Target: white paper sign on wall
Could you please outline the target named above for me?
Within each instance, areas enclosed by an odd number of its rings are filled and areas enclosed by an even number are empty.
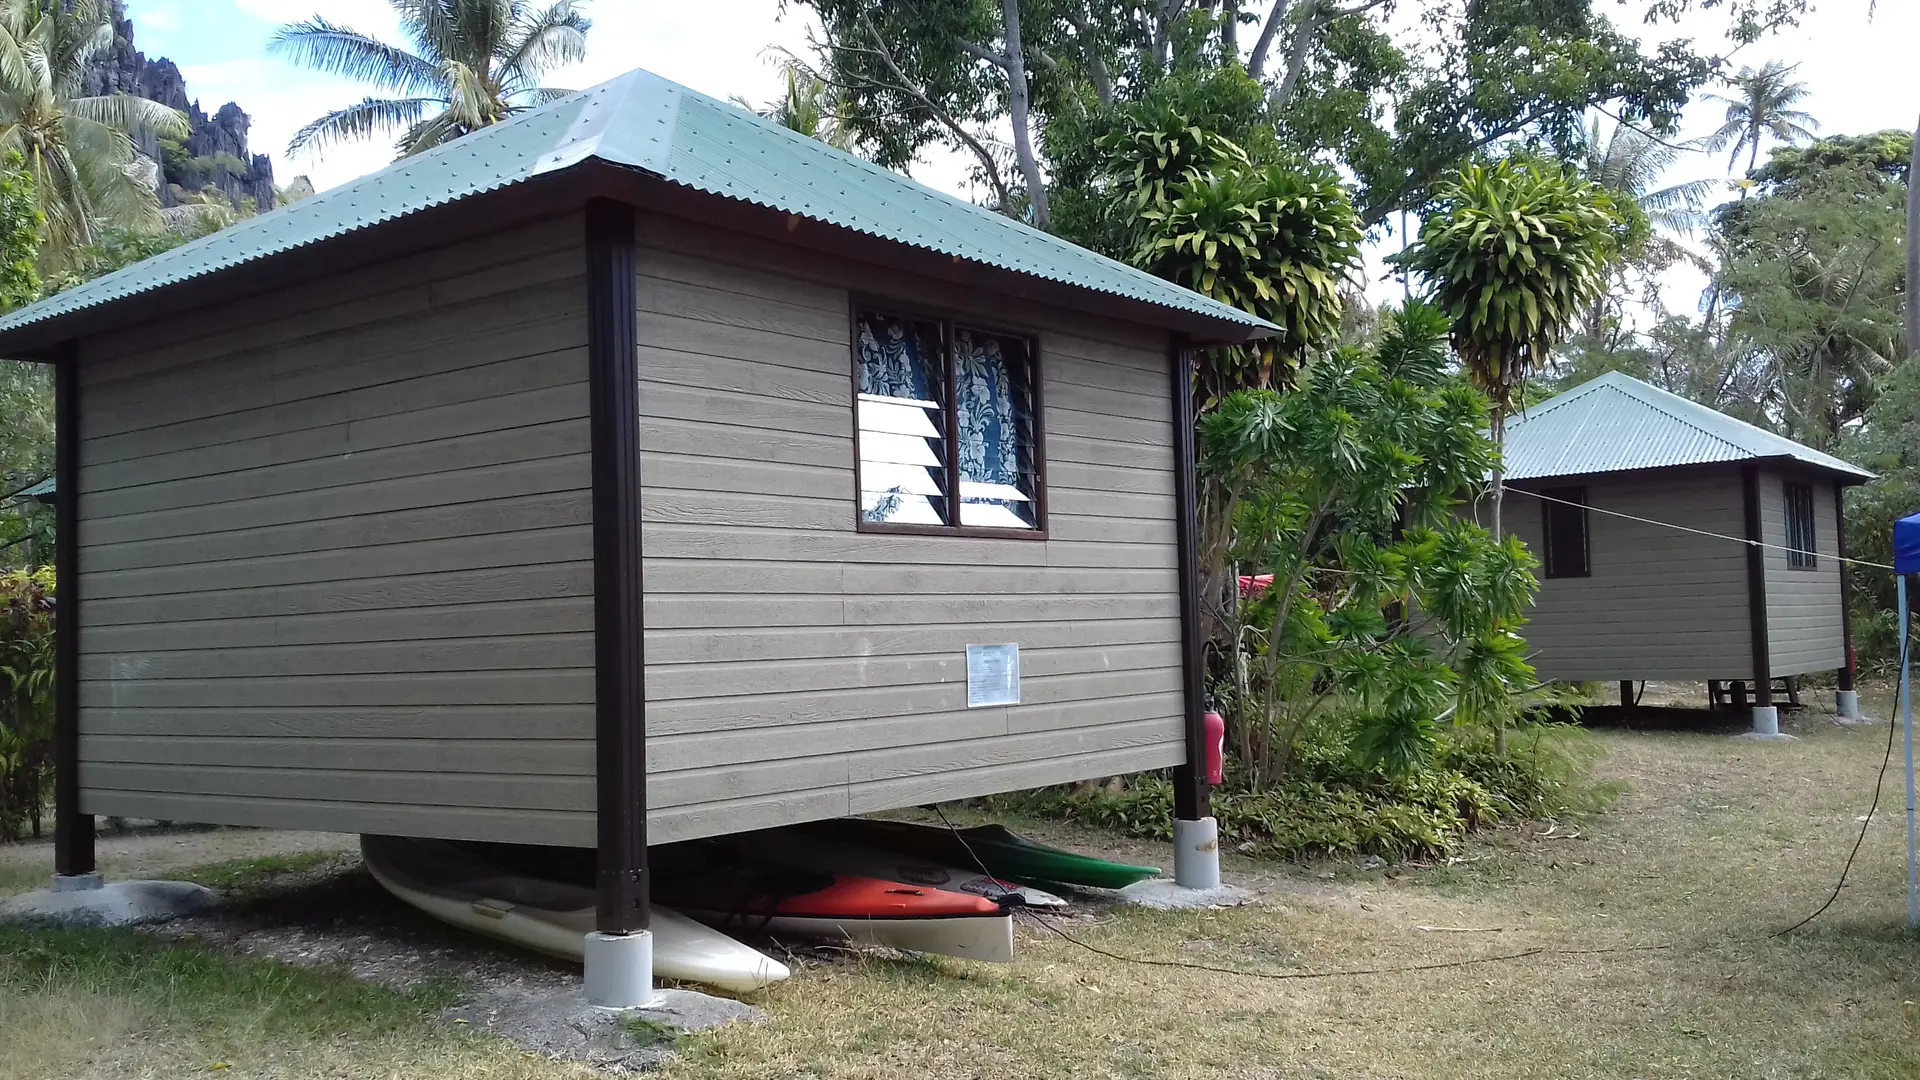
[[[1020,700],[1020,669],[1018,644],[967,645],[967,704],[969,708],[1018,704]]]

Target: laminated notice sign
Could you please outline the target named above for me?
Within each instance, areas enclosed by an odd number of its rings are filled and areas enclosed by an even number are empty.
[[[1020,700],[1019,677],[1019,652],[1017,644],[967,645],[967,704],[969,708],[1018,704]]]

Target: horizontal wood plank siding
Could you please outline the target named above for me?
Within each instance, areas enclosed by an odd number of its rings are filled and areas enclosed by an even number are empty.
[[[651,217],[639,224],[650,830],[665,841],[1171,765],[1183,757],[1166,334],[1077,316]],[[1050,541],[856,533],[849,307],[855,295],[1038,335],[1043,376]],[[1022,703],[1016,707],[966,708],[965,645],[1015,641],[1022,646]]]
[[[1759,474],[1762,535],[1765,542],[1774,546],[1764,551],[1772,675],[1782,676],[1837,669],[1845,663],[1837,528],[1833,481],[1827,475],[1799,470],[1764,468]],[[1785,483],[1807,484],[1813,496],[1816,566],[1811,570],[1789,568],[1786,554]]]
[[[592,606],[582,224],[570,216],[422,254],[297,290],[176,316],[82,343],[83,423],[79,545],[86,601],[79,640],[83,806],[90,813],[312,829],[406,833],[529,842],[593,842]]]
[[[1589,511],[1590,577],[1541,578],[1539,592],[1522,631],[1541,679],[1577,681],[1738,679],[1752,677],[1744,545],[1595,512]],[[1738,538],[1744,533],[1740,472],[1733,467],[1526,483],[1528,489],[1585,484],[1589,506]],[[1542,552],[1544,502],[1515,491],[1507,496],[1505,522],[1537,556]]]

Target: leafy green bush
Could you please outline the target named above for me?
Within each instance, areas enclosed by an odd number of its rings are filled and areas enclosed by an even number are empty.
[[[1226,850],[1259,857],[1371,854],[1391,859],[1442,857],[1455,851],[1471,832],[1501,823],[1550,815],[1575,805],[1596,746],[1577,728],[1543,724],[1516,739],[1504,758],[1496,752],[1492,734],[1482,729],[1455,729],[1443,736],[1441,753],[1429,768],[1398,776],[1364,766],[1342,738],[1323,738],[1301,745],[1299,768],[1282,783],[1254,792],[1234,777],[1212,797]],[[1136,777],[1122,792],[1055,787],[997,797],[998,805],[1021,812],[1070,819],[1144,838],[1171,840],[1173,788],[1165,774]]]
[[[28,830],[38,837],[51,777],[51,744],[53,731],[54,613],[55,578],[50,567],[33,572],[15,571],[0,575],[0,840],[17,839]]]

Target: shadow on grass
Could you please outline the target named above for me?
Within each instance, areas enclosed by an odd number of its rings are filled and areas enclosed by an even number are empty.
[[[132,929],[78,928],[0,925],[0,989],[28,994],[80,991],[132,998],[156,1008],[176,1022],[214,1028],[233,1018],[276,1035],[318,1039],[339,1033],[382,1034],[419,1023],[458,1000],[460,990],[452,981],[426,980],[402,990],[356,980],[344,971],[298,967],[272,960],[229,955],[197,943],[165,940]]]

